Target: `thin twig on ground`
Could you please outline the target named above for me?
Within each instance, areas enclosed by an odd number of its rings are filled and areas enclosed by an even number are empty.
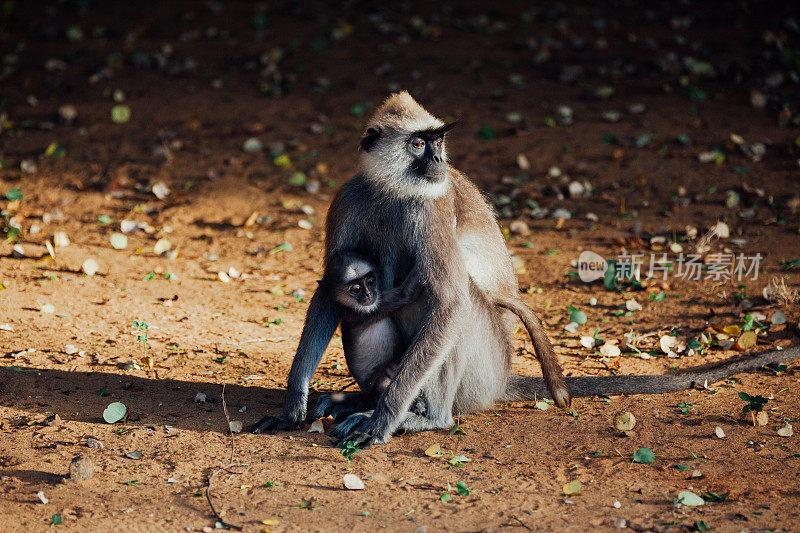
[[[238,463],[234,462],[235,452],[235,438],[231,426],[231,422],[225,400],[225,384],[223,384],[221,398],[224,413],[229,431],[231,442],[231,454],[229,464],[223,467],[218,468],[209,478],[206,490],[206,497],[213,514],[221,525],[241,532],[243,528],[225,521],[217,511],[213,504],[211,496],[211,487],[214,477],[223,470],[233,475],[238,475],[244,473],[229,470],[233,467],[240,466],[248,466],[248,463]]]

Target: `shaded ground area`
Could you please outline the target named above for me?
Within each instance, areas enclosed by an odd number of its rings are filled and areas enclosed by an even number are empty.
[[[544,318],[567,375],[661,373],[741,355],[740,344],[767,350],[799,343],[800,188],[798,121],[798,16],[780,3],[650,5],[617,2],[601,10],[576,2],[535,9],[512,3],[492,11],[414,4],[378,11],[374,5],[208,3],[3,3],[0,158],[0,364],[0,518],[9,530],[44,531],[55,521],[70,530],[198,531],[216,524],[204,494],[210,475],[233,457],[221,397],[223,383],[231,419],[249,425],[266,413],[277,414],[310,295],[320,275],[324,214],[333,192],[358,168],[357,142],[367,116],[391,90],[407,89],[432,113],[461,123],[448,139],[448,155],[493,199],[517,263],[523,296]],[[236,435],[233,461],[243,464],[213,477],[212,500],[226,521],[254,531],[357,530],[506,531],[629,527],[638,530],[797,530],[800,453],[797,437],[777,434],[800,415],[797,364],[730,380],[708,390],[653,396],[576,399],[569,414],[542,404],[511,404],[458,420],[463,432],[404,435],[346,461],[326,435],[302,431],[276,436]],[[623,253],[643,255],[642,285],[621,281],[615,291],[576,278],[576,259],[586,249],[613,260]],[[315,377],[314,388],[323,393],[350,386],[339,338],[334,339]],[[713,274],[726,255],[764,258],[740,279]],[[76,454],[93,460],[95,476],[78,484],[62,480]],[[768,424],[755,426],[738,392],[767,397]],[[513,371],[536,375],[539,367],[519,333]],[[680,276],[680,253],[698,255],[701,280]],[[638,424],[625,436],[611,429],[617,411],[633,412]],[[128,418],[111,426],[102,413],[112,401],[126,404]],[[666,278],[647,279],[651,254],[666,255]],[[706,497],[701,507],[675,505],[682,490]],[[347,492],[341,479],[348,472],[360,476],[367,489]],[[640,447],[656,453],[652,465],[631,462]],[[139,342],[133,321],[147,323],[148,340]],[[563,486],[577,479],[581,494],[565,496]],[[111,247],[114,233],[128,238],[121,250]],[[443,453],[431,458],[423,452],[438,442]],[[88,436],[103,442],[103,449],[87,447]]]

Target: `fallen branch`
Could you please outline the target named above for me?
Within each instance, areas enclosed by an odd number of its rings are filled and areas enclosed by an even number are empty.
[[[231,422],[227,408],[224,395],[225,387],[223,383],[221,398],[224,413],[228,427],[231,440],[231,454],[229,464],[223,467],[218,468],[209,478],[206,490],[206,498],[211,509],[218,522],[224,527],[233,529],[239,531],[243,531],[242,527],[226,522],[217,511],[213,504],[211,496],[211,487],[214,477],[220,472],[225,471],[233,475],[241,474],[244,472],[239,472],[231,471],[230,468],[238,466],[249,466],[245,463],[238,463],[234,462],[235,452],[235,440],[233,432],[231,429]]]

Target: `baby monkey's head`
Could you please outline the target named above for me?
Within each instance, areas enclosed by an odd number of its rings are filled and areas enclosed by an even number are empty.
[[[380,302],[380,294],[378,287],[376,265],[361,255],[348,252],[340,252],[331,257],[327,265],[324,278],[318,281],[319,285],[327,291],[333,300],[349,309],[359,313],[368,314],[376,310]]]

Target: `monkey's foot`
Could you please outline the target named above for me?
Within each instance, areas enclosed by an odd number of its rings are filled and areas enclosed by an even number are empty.
[[[250,432],[257,434],[274,434],[280,431],[290,431],[300,429],[303,427],[303,421],[294,421],[272,416],[265,416],[250,428]]]
[[[331,432],[331,436],[337,440],[336,446],[340,446],[346,442],[353,442],[357,447],[367,449],[373,444],[381,444],[387,441],[379,436],[373,434],[375,431],[373,427],[374,421],[371,416],[373,411],[361,412],[349,416],[343,421]]]
[[[344,418],[356,413],[362,412],[369,408],[366,403],[364,396],[360,393],[346,394],[336,393],[321,396],[312,414],[314,419],[330,416],[337,420]]]

